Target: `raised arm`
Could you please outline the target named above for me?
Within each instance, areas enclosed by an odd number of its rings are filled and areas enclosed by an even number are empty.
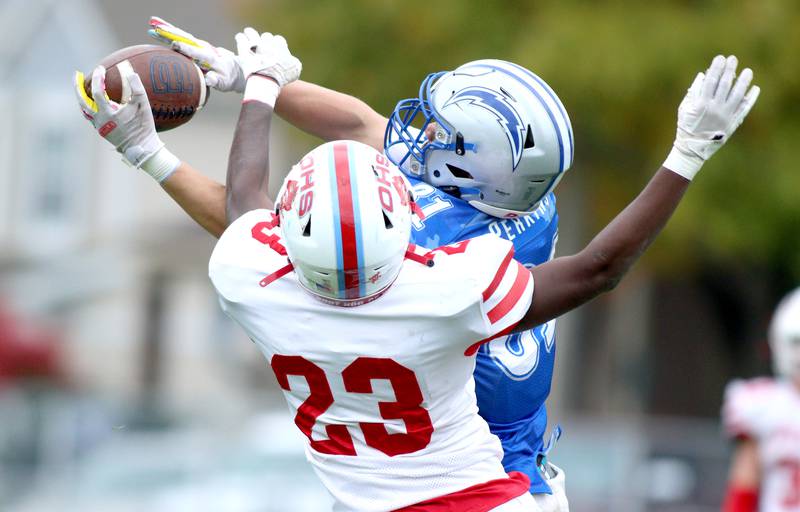
[[[752,77],[752,70],[744,69],[735,84],[737,61],[735,57],[716,56],[706,73],[699,73],[678,110],[678,129],[673,148],[663,165],[636,199],[631,203],[578,254],[556,259],[531,269],[535,284],[533,304],[516,329],[526,330],[558,316],[586,302],[601,293],[613,289],[633,264],[652,242],[674,212],[691,180],[706,160],[727,141],[749,112],[758,97],[759,88],[754,86],[748,90]]]
[[[84,116],[98,133],[113,145],[127,163],[144,171],[159,183],[172,198],[199,224],[215,236],[219,236],[225,228],[225,190],[222,185],[204,176],[187,163],[182,161],[168,150],[158,136],[145,90],[139,76],[132,72],[121,78],[129,83],[131,98],[127,103],[119,104],[108,99],[103,89],[105,82],[105,69],[99,65],[93,72],[92,83],[92,98],[87,95],[83,86],[84,78],[82,73],[76,71],[73,85],[78,103]]]
[[[251,28],[247,28],[236,36],[238,57],[246,82],[242,106],[229,157],[226,185],[226,219],[229,224],[248,211],[263,208],[272,208],[274,202],[268,197],[269,159],[269,136],[273,107],[282,87],[298,79],[301,69],[301,62],[290,54],[284,38],[267,33],[260,34]]]
[[[226,228],[225,200],[226,194],[224,185],[206,176],[192,166],[182,160],[175,171],[160,183],[166,193],[196,222],[213,236],[219,238]]]
[[[245,33],[237,34],[237,42],[243,54],[239,55],[237,69],[242,71],[244,77],[253,76],[247,83],[242,109],[229,159],[228,188],[210,179],[170,152],[158,136],[146,92],[138,75],[132,72],[122,77],[129,85],[132,95],[127,103],[119,104],[108,99],[103,88],[105,84],[105,69],[99,66],[93,72],[91,98],[85,93],[83,73],[76,72],[73,85],[78,103],[84,116],[92,125],[123,157],[132,166],[143,170],[157,181],[164,189],[192,218],[213,235],[219,237],[229,223],[243,213],[255,208],[271,207],[271,202],[267,195],[268,175],[268,152],[264,142],[268,140],[271,115],[276,98],[282,86],[297,79],[301,68],[300,62],[290,54],[284,38],[266,33],[260,36],[254,29],[246,29]]]
[[[383,137],[388,120],[362,101],[352,96],[303,81],[298,81],[284,87],[275,106],[275,112],[286,121],[309,134],[316,136],[326,141],[346,139],[359,141],[373,147],[379,151],[383,151]],[[217,47],[158,17],[151,17],[149,34],[160,42],[193,59],[206,73],[207,85],[221,91],[244,91],[244,81],[239,59],[236,55],[222,47]]]
[[[327,141],[348,139],[362,142],[383,153],[383,140],[388,120],[358,98],[348,95],[307,82],[298,81],[287,86],[282,92],[276,104],[275,112],[287,122],[308,133]]]

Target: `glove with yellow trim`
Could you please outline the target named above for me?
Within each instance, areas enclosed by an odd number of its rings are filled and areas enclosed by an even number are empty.
[[[89,97],[84,88],[84,74],[76,70],[74,77],[74,87],[79,105],[84,115],[103,138],[113,145],[127,163],[146,172],[159,182],[165,180],[180,165],[180,160],[165,148],[156,131],[152,113],[145,89],[139,76],[130,68],[121,67],[122,80],[127,80],[130,86],[130,98],[123,98],[123,103],[118,103],[108,98],[105,89],[105,68],[98,66],[92,73],[92,97]]]
[[[206,41],[202,40],[162,19],[154,16],[150,18],[149,25],[152,27],[148,30],[148,34],[160,42],[170,46],[174,50],[192,59],[205,72],[206,85],[222,92],[234,91],[240,93],[244,91],[245,85],[245,78],[236,55],[232,52],[222,47],[215,47]]]

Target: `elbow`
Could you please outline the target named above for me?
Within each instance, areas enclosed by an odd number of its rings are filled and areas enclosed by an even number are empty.
[[[591,255],[588,273],[590,274],[587,280],[592,283],[593,295],[597,295],[609,292],[615,289],[620,283],[630,267],[631,262],[623,258],[610,256],[602,252],[596,252]]]
[[[621,281],[625,273],[615,272],[617,273],[610,273],[602,277],[602,281],[601,286],[600,293],[606,293],[611,291],[615,289]]]

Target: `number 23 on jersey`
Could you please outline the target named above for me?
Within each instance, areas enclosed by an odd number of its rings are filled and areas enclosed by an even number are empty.
[[[372,394],[372,380],[388,380],[397,399],[393,402],[378,402],[378,409],[383,420],[403,420],[407,432],[390,434],[384,423],[360,422],[359,427],[363,433],[366,445],[378,450],[389,456],[411,453],[424,449],[429,443],[434,429],[428,411],[422,407],[423,397],[414,372],[393,360],[385,358],[358,357],[342,371],[341,376],[346,393]],[[356,450],[347,426],[338,424],[326,425],[327,440],[315,440],[312,436],[312,429],[317,420],[335,401],[325,370],[301,356],[273,355],[271,365],[279,384],[286,392],[291,390],[288,376],[302,376],[309,386],[309,397],[298,407],[295,419],[296,426],[309,438],[311,449],[327,454],[357,456]]]

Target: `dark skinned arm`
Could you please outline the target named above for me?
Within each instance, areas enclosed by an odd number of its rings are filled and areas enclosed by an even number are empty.
[[[677,207],[690,182],[685,178],[667,169],[662,167],[635,200],[631,203],[578,254],[557,258],[531,269],[535,285],[532,305],[515,330],[527,330],[559,316],[587,302],[601,293],[612,290],[660,232]]]
[[[267,195],[269,176],[269,138],[273,109],[267,104],[257,101],[251,101],[242,104],[229,156],[226,184],[226,218],[228,225],[245,213],[255,209],[271,209],[274,203]]]
[[[660,232],[677,207],[691,180],[705,163],[730,137],[748,114],[758,97],[760,90],[757,86],[750,87],[753,71],[746,67],[736,78],[737,60],[735,56],[724,57],[720,55],[715,57],[707,70],[697,75],[679,107],[676,137],[671,151],[662,167],[635,200],[631,203],[578,254],[553,260],[531,270],[534,280],[534,293],[532,305],[516,329],[525,330],[550,320],[587,302],[601,293],[613,289]]]

